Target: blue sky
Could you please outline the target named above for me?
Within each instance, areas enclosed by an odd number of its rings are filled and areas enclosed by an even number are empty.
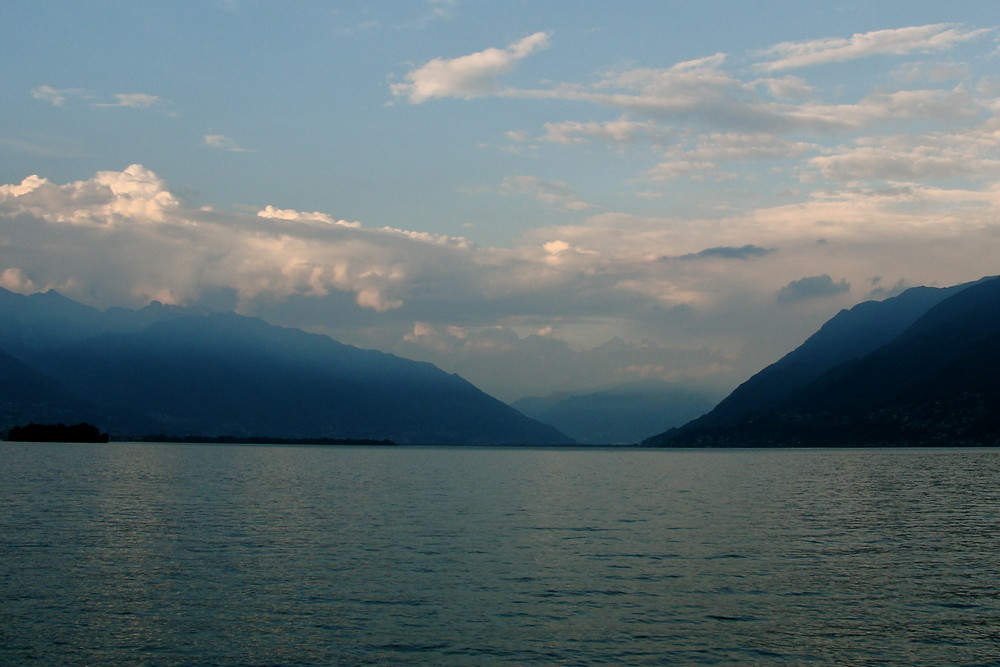
[[[993,2],[495,2],[471,0],[394,2],[222,0],[201,2],[10,2],[5,4],[4,79],[0,100],[0,286],[26,293],[52,288],[99,307],[160,301],[231,309],[437,364],[504,398],[655,378],[727,389],[787,351],[838,310],[918,284],[947,285],[996,273],[1000,192],[1000,88],[997,13]]]

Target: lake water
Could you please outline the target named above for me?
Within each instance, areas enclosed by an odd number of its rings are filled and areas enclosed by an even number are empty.
[[[688,664],[1000,664],[1000,450],[712,450],[291,447],[145,444],[67,445],[0,443],[0,664],[299,665]]]

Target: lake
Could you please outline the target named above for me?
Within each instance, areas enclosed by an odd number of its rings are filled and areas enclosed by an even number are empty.
[[[114,443],[101,445],[0,443],[0,664],[294,665],[693,664],[1000,664],[1000,452],[996,450],[682,450],[240,446]]]

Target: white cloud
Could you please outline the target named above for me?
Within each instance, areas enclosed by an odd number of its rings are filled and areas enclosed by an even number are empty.
[[[493,48],[452,59],[436,58],[404,75],[408,83],[399,83],[391,85],[391,91],[394,96],[407,99],[410,103],[417,104],[436,98],[457,97],[467,99],[496,93],[500,88],[496,78],[513,69],[518,61],[549,46],[549,34],[544,32],[537,32],[513,43],[504,49]]]
[[[129,222],[160,222],[179,206],[178,200],[165,187],[165,183],[155,174],[141,165],[131,165],[122,172],[106,171],[98,172],[93,179],[59,186],[35,175],[25,178],[20,184],[0,186],[0,203],[6,215],[30,215],[48,222],[101,227]]]
[[[357,228],[361,227],[360,222],[350,222],[336,219],[332,216],[328,214],[320,212],[302,212],[291,209],[279,209],[273,206],[269,205],[257,213],[258,217],[273,219],[296,221],[318,221],[343,226]]]
[[[758,52],[759,57],[773,58],[757,65],[760,70],[776,71],[852,60],[877,55],[903,55],[916,52],[942,51],[950,49],[961,43],[976,39],[992,31],[988,29],[969,30],[952,23],[938,24],[881,30],[855,34],[848,38],[829,38],[800,42],[785,42]]]

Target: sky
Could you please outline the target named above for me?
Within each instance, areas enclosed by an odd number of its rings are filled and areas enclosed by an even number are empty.
[[[505,401],[553,392],[595,390],[645,378],[726,392],[799,344],[839,310],[918,285],[946,286],[1000,273],[1000,19],[993,0],[838,2],[512,0],[300,1],[255,0],[46,2],[10,0],[4,3],[5,38],[0,44],[0,287],[25,294],[53,289],[97,308],[165,303],[237,312],[438,365]]]

